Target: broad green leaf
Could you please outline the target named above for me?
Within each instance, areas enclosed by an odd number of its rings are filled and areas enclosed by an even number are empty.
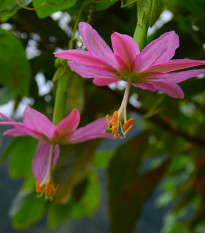
[[[3,105],[9,102],[9,101],[14,99],[15,98],[15,94],[10,90],[7,88],[1,88],[0,91],[0,105]]]
[[[13,202],[10,209],[10,215],[12,218],[12,222],[13,226],[17,229],[24,229],[37,222],[42,218],[45,212],[45,207],[46,203],[44,199],[42,198],[37,198],[35,193],[31,191],[30,192],[29,190],[18,193]]]
[[[17,10],[21,9],[21,7],[17,4],[16,0],[0,0],[0,20],[4,22],[6,21],[17,12]],[[30,3],[31,3],[32,0],[19,0],[19,3],[24,6],[26,6]]]
[[[75,196],[74,194],[72,197],[68,203],[63,204],[53,203],[49,209],[48,222],[49,227],[53,228],[57,226],[60,222],[70,217],[79,218],[83,217],[84,216],[92,216],[96,210],[99,204],[100,196],[100,190],[99,183],[97,179],[96,174],[92,171],[88,177],[88,179],[82,197],[78,201]],[[75,193],[76,186],[74,189],[74,193]]]
[[[113,151],[106,150],[104,151],[97,151],[95,152],[94,161],[94,165],[97,167],[103,168],[107,168],[107,167],[109,164],[109,162],[112,157],[114,153]]]
[[[119,0],[100,0],[98,1],[97,2],[97,3],[95,7],[95,11],[96,9],[98,11],[103,10],[111,6]]]
[[[60,187],[56,195],[56,201],[61,203],[65,203],[71,198],[74,187],[81,181],[90,173],[92,166],[92,162],[96,145],[96,142],[92,141],[91,142],[87,142],[78,144],[79,145],[74,145],[62,146],[61,149],[61,154],[58,161],[56,165],[56,170],[54,178],[55,178],[55,182],[59,184],[61,186]]]
[[[119,148],[116,152],[115,156],[112,160],[108,169],[108,184],[109,200],[110,222],[110,227],[111,233],[129,233],[134,232],[135,226],[137,220],[140,216],[143,206],[150,196],[157,185],[163,177],[169,164],[169,160],[165,160],[158,168],[139,174],[139,170],[142,158],[147,145],[147,133],[142,133],[124,145]]]
[[[13,139],[7,148],[4,153],[8,154],[10,155],[9,162],[9,169],[10,175],[14,178],[27,177],[27,176],[32,174],[32,160],[35,154],[36,147],[38,141],[31,137],[22,136],[24,137],[19,137],[13,138]]]
[[[11,90],[17,94],[24,96],[27,96],[29,92],[30,80],[31,73],[30,72],[30,66],[25,54],[24,48],[23,47],[19,40],[11,33],[5,30],[1,29],[0,30],[0,66],[1,74],[0,79],[0,83]]]
[[[42,0],[33,0],[33,4],[36,9],[37,14],[40,18],[44,18],[50,15],[55,12],[59,11],[66,10],[74,6],[77,0],[68,0],[70,1],[64,0],[51,0],[46,2],[42,2]]]

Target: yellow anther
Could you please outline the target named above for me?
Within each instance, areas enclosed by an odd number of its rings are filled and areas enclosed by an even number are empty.
[[[130,129],[129,128],[131,125],[134,126],[132,125],[134,121],[134,119],[133,118],[131,118],[123,125],[123,130],[127,131],[127,129],[129,129],[128,132],[132,127]]]
[[[52,191],[51,186],[49,182],[48,181],[45,185],[45,190],[44,191],[46,195],[52,195]]]
[[[110,128],[109,115],[106,115],[106,117],[107,127]]]
[[[116,126],[118,121],[118,111],[115,111],[113,115],[112,122],[112,126]]]
[[[37,179],[36,184],[36,193],[42,193],[43,192],[43,188],[41,186],[40,188],[41,181],[38,181]]]

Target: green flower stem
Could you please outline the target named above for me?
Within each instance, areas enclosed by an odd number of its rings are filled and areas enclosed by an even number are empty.
[[[133,37],[137,43],[139,47],[139,48],[141,52],[144,47],[146,42],[147,33],[148,29],[148,25],[147,20],[145,16],[143,16],[142,23],[142,25],[137,24],[134,34],[134,37]]]
[[[54,125],[56,125],[64,118],[66,102],[67,92],[66,94],[65,88],[67,85],[67,81],[68,77],[66,75],[62,75],[64,76],[60,77],[58,81],[56,95],[54,109],[53,115],[53,119],[52,121]]]

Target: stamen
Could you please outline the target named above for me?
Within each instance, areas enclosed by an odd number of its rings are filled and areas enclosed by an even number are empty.
[[[115,111],[113,115],[112,124],[112,126],[116,126],[117,125],[118,117],[118,111]]]
[[[40,185],[41,183],[42,182],[37,180],[36,183],[36,193],[42,193],[43,191],[43,189]]]
[[[110,128],[109,115],[107,113],[106,117],[107,127]]]
[[[127,131],[128,128],[132,125],[133,127],[132,123],[133,125],[134,120],[135,119],[131,118],[123,125],[123,130]],[[131,126],[130,130],[132,128]],[[128,131],[129,131],[129,130],[128,129]]]

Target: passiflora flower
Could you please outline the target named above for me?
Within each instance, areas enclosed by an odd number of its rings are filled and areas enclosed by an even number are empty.
[[[174,71],[201,65],[205,65],[205,61],[201,61],[188,59],[181,59],[171,60],[175,53],[175,51],[179,46],[179,36],[173,31],[165,33],[155,40],[150,43],[140,52],[137,42],[130,36],[114,32],[111,36],[113,51],[110,48],[106,43],[90,25],[82,21],[79,25],[79,31],[83,41],[88,51],[79,50],[77,49],[58,52],[54,53],[56,57],[67,59],[71,70],[74,71],[85,78],[94,78],[93,84],[103,86],[115,83],[121,80],[127,81],[127,85],[121,106],[118,111],[115,111],[113,115],[113,121],[107,121],[108,126],[107,131],[112,131],[116,138],[119,138],[118,130],[120,126],[125,136],[126,136],[129,129],[132,127],[133,119],[127,121],[126,114],[126,109],[130,86],[132,85],[136,87],[153,91],[159,90],[174,98],[183,98],[184,96],[183,90],[177,84],[185,80],[204,73],[205,69],[199,69],[175,72]],[[124,121],[124,126],[120,123]]]
[[[33,159],[32,164],[32,168],[34,176],[36,180],[36,192],[40,194],[40,197],[44,193],[48,199],[52,200],[52,199],[59,187],[59,185],[55,186],[53,182],[52,175],[52,169],[54,168],[58,158],[60,154],[60,145],[74,144],[93,139],[98,138],[111,138],[113,134],[107,134],[103,131],[106,126],[105,118],[99,119],[81,128],[77,129],[80,119],[80,115],[77,109],[73,109],[71,113],[56,126],[54,126],[50,120],[46,116],[35,110],[29,107],[27,107],[24,112],[23,117],[23,123],[16,122],[1,113],[0,114],[6,121],[0,122],[0,125],[10,125],[15,127],[14,129],[10,129],[4,132],[4,135],[17,136],[24,136],[26,135],[31,136],[40,140],[37,147],[36,153]]]

